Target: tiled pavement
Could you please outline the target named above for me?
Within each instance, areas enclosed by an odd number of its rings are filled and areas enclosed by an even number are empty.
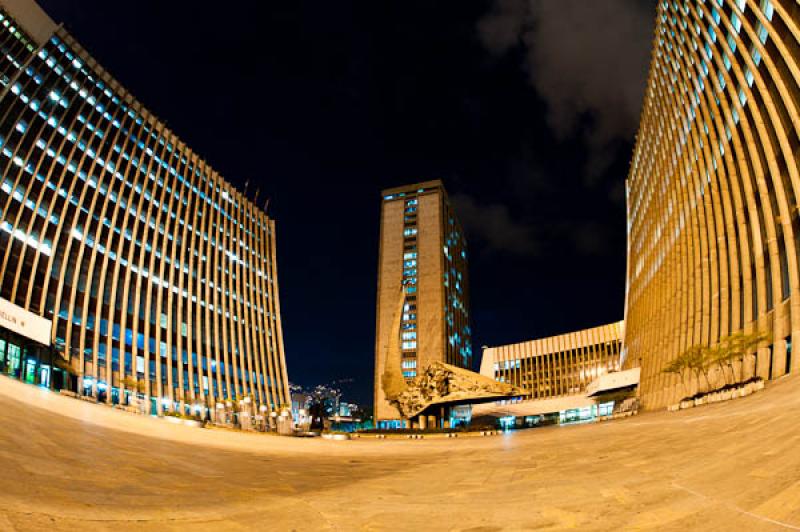
[[[751,397],[676,413],[658,412],[601,424],[535,429],[487,438],[420,440],[364,440],[344,442],[290,438],[190,428],[69,399],[0,376],[0,530],[183,530],[187,529],[226,530],[518,530],[522,529],[639,530],[800,530],[800,377],[785,378]]]

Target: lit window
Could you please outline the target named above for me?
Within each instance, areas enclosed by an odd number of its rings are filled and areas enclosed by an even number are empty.
[[[751,53],[754,62],[756,66],[760,66],[761,57],[760,53],[754,45],[752,48],[752,55]]]
[[[768,36],[768,31],[764,25],[759,22],[757,24],[757,33],[762,44],[765,44],[767,40]]]
[[[761,0],[761,8],[766,17],[770,21],[772,21],[774,10],[771,0]]]

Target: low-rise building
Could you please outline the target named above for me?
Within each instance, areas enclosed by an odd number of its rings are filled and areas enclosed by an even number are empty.
[[[481,374],[526,390],[531,393],[528,397],[511,399],[473,406],[472,411],[473,419],[489,416],[501,419],[501,424],[508,426],[530,426],[548,422],[562,422],[584,421],[613,414],[615,400],[598,399],[614,389],[629,389],[637,383],[635,374],[601,383],[602,377],[620,371],[621,345],[624,323],[620,321],[614,323],[554,336],[519,343],[483,348]]]

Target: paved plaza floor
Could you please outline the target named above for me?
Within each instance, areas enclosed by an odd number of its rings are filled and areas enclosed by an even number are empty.
[[[494,437],[426,440],[362,440],[341,442],[318,439],[301,439],[189,428],[64,397],[2,377],[0,381],[0,530],[329,530],[623,530],[800,530],[800,377],[785,378],[751,397],[676,413],[658,412],[601,424],[533,429]]]

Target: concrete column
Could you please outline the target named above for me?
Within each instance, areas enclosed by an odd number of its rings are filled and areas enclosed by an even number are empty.
[[[758,348],[758,354],[756,362],[756,367],[755,369],[756,375],[762,377],[765,381],[769,379],[770,354],[770,350],[766,347]]]

